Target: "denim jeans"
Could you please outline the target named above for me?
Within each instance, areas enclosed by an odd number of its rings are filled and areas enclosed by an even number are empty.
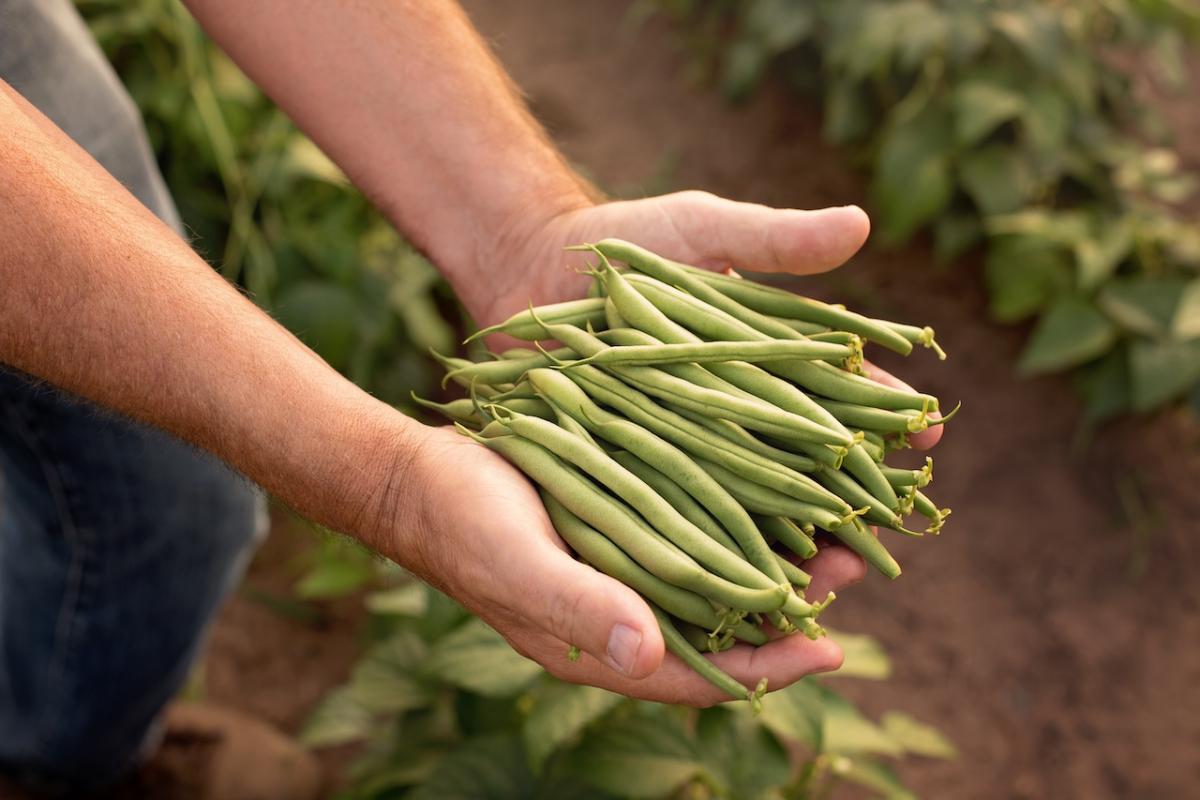
[[[135,423],[0,366],[0,769],[21,778],[72,791],[109,782],[135,764],[153,741],[156,716],[183,683],[207,627],[225,595],[236,585],[262,529],[262,499],[254,487],[216,460],[159,431]],[[84,147],[149,208],[179,231],[179,218],[152,157],[138,113],[68,0],[0,0],[0,76]]]

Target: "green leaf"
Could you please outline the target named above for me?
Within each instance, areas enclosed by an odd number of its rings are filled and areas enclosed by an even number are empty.
[[[812,679],[805,679],[770,694],[759,716],[759,722],[780,737],[801,743],[814,750],[820,749],[821,725],[823,710],[821,688]]]
[[[873,759],[856,758],[840,759],[834,764],[834,774],[845,779],[879,792],[884,800],[920,800],[917,796],[905,786],[891,768]]]
[[[326,599],[346,596],[363,587],[373,579],[374,571],[370,561],[356,558],[329,557],[320,560],[297,584],[294,590],[299,597],[307,599]]]
[[[891,711],[884,714],[880,721],[884,731],[902,746],[906,752],[932,758],[951,759],[957,756],[956,748],[936,729],[920,722],[908,715],[897,711]]]
[[[357,337],[358,303],[354,294],[342,286],[321,281],[304,281],[291,286],[280,293],[275,311],[277,319],[335,368],[342,368],[347,364]]]
[[[754,37],[771,53],[781,53],[793,47],[810,36],[813,32],[815,20],[815,9],[807,4],[797,4],[788,0],[754,0],[749,5],[743,28],[747,35]]]
[[[1132,386],[1132,404],[1135,410],[1148,411],[1184,396],[1200,381],[1200,340],[1193,339],[1186,341],[1159,341],[1137,340],[1132,343],[1130,349],[1130,371]]]
[[[1029,316],[1043,306],[1056,294],[1071,284],[1071,269],[1064,252],[1061,248],[1037,236],[1003,236],[992,239],[985,262],[985,276],[989,291],[990,310],[994,318],[1002,322],[1014,322]]]
[[[471,739],[441,760],[428,780],[406,797],[412,800],[527,800],[534,795],[535,781],[528,768],[519,737],[514,734],[500,734]]]
[[[846,699],[827,689],[822,690],[823,717],[822,722],[822,744],[824,752],[835,753],[874,753],[896,756],[903,755],[903,748],[879,726],[867,719]]]
[[[1200,338],[1200,278],[1194,278],[1181,291],[1171,328],[1173,336],[1180,339],[1189,339]]]
[[[881,215],[880,237],[887,245],[898,245],[907,240],[917,228],[933,219],[943,211],[951,199],[953,186],[947,154],[951,136],[948,115],[936,109],[928,110],[893,126],[884,134],[877,158],[871,193]]]
[[[973,147],[983,140],[1004,123],[1016,118],[1026,112],[1026,103],[1022,94],[998,83],[987,80],[967,80],[957,86],[954,91],[955,125],[955,140],[962,147]]]
[[[1087,237],[1080,240],[1075,244],[1079,287],[1086,291],[1099,287],[1115,273],[1118,267],[1129,255],[1133,247],[1134,241],[1132,226],[1125,219],[1105,220],[1094,223],[1099,229]]]
[[[365,600],[366,609],[377,614],[412,617],[421,616],[428,606],[428,590],[424,584],[414,581],[401,586],[368,594]]]
[[[1024,110],[1021,116],[1021,121],[1028,144],[1036,152],[1048,154],[1057,154],[1059,150],[1065,146],[1071,125],[1071,111],[1065,98],[1055,88],[1039,84],[1032,87],[1026,92]]]
[[[652,715],[635,715],[592,729],[569,757],[569,769],[572,774],[594,786],[622,797],[635,798],[659,798],[670,794],[687,782],[704,773],[704,766],[679,717],[668,712]]]
[[[553,682],[539,689],[534,697],[533,704],[523,728],[523,737],[534,771],[540,771],[543,763],[555,750],[575,740],[588,725],[606,714],[622,702],[621,696],[599,688]]]
[[[985,215],[1005,214],[1016,211],[1032,198],[1038,190],[1037,178],[1029,159],[1014,147],[1000,144],[993,144],[967,153],[960,161],[958,167],[959,179],[964,190]]]
[[[437,642],[431,651],[425,667],[426,674],[441,681],[490,697],[497,697],[515,694],[530,684],[542,671],[539,665],[515,652],[502,636],[477,618],[473,618]]]
[[[1176,315],[1176,310],[1188,283],[1186,279],[1169,277],[1161,278],[1143,275],[1114,281],[1105,286],[1097,296],[1097,304],[1113,321],[1131,332],[1154,338],[1167,336],[1171,331]]]
[[[942,263],[947,263],[960,257],[983,239],[983,228],[976,214],[949,213],[939,217],[934,224],[934,250],[937,260]]]
[[[750,800],[765,800],[778,798],[780,788],[787,783],[791,772],[787,753],[776,738],[759,723],[744,703],[730,706],[710,708],[700,712],[697,728],[700,748],[712,777],[721,789],[720,796]]]
[[[725,56],[721,81],[721,89],[730,100],[739,101],[746,98],[762,79],[770,59],[771,54],[763,44],[752,39],[740,39],[731,45]]]
[[[891,664],[887,654],[877,640],[867,634],[853,634],[830,630],[829,635],[843,650],[845,657],[844,663],[837,671],[829,673],[828,677],[849,677],[879,680],[885,680],[891,676]]]
[[[1131,381],[1128,360],[1128,349],[1119,345],[1094,364],[1083,366],[1076,377],[1076,384],[1085,401],[1085,417],[1089,422],[1097,423],[1129,410],[1131,403]]]
[[[328,747],[360,740],[367,737],[372,730],[374,718],[370,711],[362,705],[349,687],[338,687],[325,696],[309,718],[300,734],[300,741],[308,747]]]
[[[1111,348],[1118,336],[1118,330],[1090,301],[1078,295],[1068,294],[1057,299],[1038,322],[1018,363],[1019,373],[1030,375],[1060,370],[1076,366],[1096,358]]]

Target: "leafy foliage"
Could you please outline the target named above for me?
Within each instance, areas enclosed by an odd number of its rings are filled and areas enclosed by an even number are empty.
[[[1183,47],[1200,29],[1200,8],[1171,0],[1109,0],[1080,3],[1001,0],[646,0],[682,21],[701,68],[715,73],[723,90],[734,99],[744,98],[771,72],[823,102],[825,138],[862,149],[869,167],[877,236],[884,245],[898,246],[923,229],[932,233],[935,254],[948,261],[982,245],[993,316],[1004,323],[1040,316],[1019,366],[1028,373],[1078,369],[1090,419],[1096,421],[1123,412],[1149,410],[1191,394],[1200,408],[1200,368],[1194,361],[1200,325],[1200,228],[1186,210],[1197,183],[1165,144],[1160,117],[1134,99],[1134,71],[1177,89],[1184,84]]]
[[[418,255],[346,180],[339,170],[206,38],[177,0],[77,0],[77,4],[143,113],[154,150],[195,247],[338,370],[390,403],[407,404],[410,389],[423,393],[432,387],[432,372],[425,354],[431,345],[447,353],[453,349],[456,306],[434,269]]]
[[[315,748],[363,740],[368,748],[352,770],[352,783],[340,800],[377,800],[381,798],[664,798],[680,796],[739,798],[817,797],[839,780],[857,782],[888,797],[911,796],[882,759],[913,755],[950,759],[955,751],[938,732],[899,712],[889,712],[876,724],[824,683],[810,678],[766,697],[764,712],[756,718],[742,702],[700,711],[630,700],[597,688],[564,684],[512,651],[499,635],[435,590],[388,570],[396,584],[385,592],[421,598],[377,618],[380,639],[357,665],[349,681],[328,695],[314,712],[302,736]],[[868,636],[849,637],[847,675],[884,676],[887,672],[886,656]]]

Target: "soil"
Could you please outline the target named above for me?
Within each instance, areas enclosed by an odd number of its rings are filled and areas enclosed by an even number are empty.
[[[976,263],[936,267],[926,244],[919,243],[895,253],[869,248],[839,272],[803,281],[804,292],[840,299],[862,310],[934,325],[952,357],[943,365],[923,351],[905,362],[878,355],[881,364],[964,408],[937,453],[936,500],[956,510],[940,540],[890,540],[906,572],[892,585],[874,576],[840,598],[829,619],[839,629],[868,632],[887,645],[894,671],[886,683],[840,680],[839,687],[871,714],[899,708],[940,728],[962,752],[955,762],[906,760],[897,769],[920,796],[938,798],[1172,798],[1191,797],[1200,780],[1200,584],[1188,578],[1200,562],[1200,435],[1182,412],[1126,421],[1092,436],[1081,435],[1079,404],[1065,378],[1018,379],[1011,368],[1026,331],[990,324]],[[745,106],[731,108],[709,89],[691,84],[673,32],[656,21],[636,28],[615,3],[563,3],[552,0],[469,0],[464,4],[568,157],[607,190],[624,195],[688,187],[779,206],[803,208],[866,202],[865,187],[846,154],[820,143],[818,114],[770,86]],[[326,688],[346,677],[363,621],[351,603],[334,606],[318,627],[278,615],[242,592],[218,622],[205,668],[209,695],[294,730]],[[283,595],[294,575],[285,558],[297,548],[292,534],[276,536],[252,568],[248,588]],[[332,773],[340,759],[326,755]]]

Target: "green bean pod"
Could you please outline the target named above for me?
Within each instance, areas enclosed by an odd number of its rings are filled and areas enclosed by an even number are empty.
[[[690,590],[728,607],[763,613],[779,609],[791,598],[796,598],[789,587],[747,588],[710,573],[692,558],[674,546],[668,546],[622,502],[604,493],[593,483],[542,446],[516,435],[502,435],[486,438],[472,434],[464,429],[465,433],[506,458],[574,514],[601,532],[642,567],[668,583]]]
[[[914,345],[919,344],[926,348],[934,350],[939,360],[945,360],[948,356],[936,341],[934,329],[928,326],[922,327],[892,322],[875,320],[880,324],[887,327]]]
[[[867,429],[890,433],[915,433],[925,430],[929,425],[927,413],[913,410],[897,411],[890,411],[874,407],[818,398],[814,398],[817,403],[827,410],[842,423],[850,428]]]
[[[531,369],[549,366],[564,360],[576,358],[576,352],[568,347],[562,347],[551,351],[535,352],[532,356],[494,361],[478,362],[468,362],[463,366],[458,366],[448,372],[446,378],[469,386],[473,380],[486,385],[511,384],[518,382]]]
[[[711,631],[720,628],[724,622],[708,600],[699,595],[668,583],[646,571],[603,535],[571,512],[543,489],[540,494],[556,531],[581,558],[596,569],[620,581],[674,616]],[[768,637],[759,629],[743,621],[732,626],[734,636],[749,643],[758,645],[766,643]]]
[[[816,555],[818,551],[816,546],[811,537],[790,519],[786,517],[756,515],[755,520],[762,532],[773,537],[792,552],[802,559],[809,559]]]
[[[730,298],[762,314],[822,325],[831,329],[849,331],[904,355],[911,353],[913,343],[886,324],[840,307],[807,298],[777,287],[771,287],[754,281],[722,275],[686,266],[684,268]]]
[[[658,621],[667,650],[678,657],[688,666],[731,698],[749,700],[755,713],[761,711],[762,703],[761,699],[766,691],[766,678],[761,681],[755,690],[751,690],[717,667],[688,642],[681,633],[677,630],[667,614],[660,609],[651,606]]]
[[[514,338],[533,341],[543,337],[543,327],[539,321],[556,324],[568,324],[580,327],[592,326],[604,326],[604,298],[595,297],[542,306],[517,313],[501,323],[480,330],[468,337],[467,342],[495,333],[504,333]]]
[[[729,361],[733,360],[751,363],[792,359],[808,360],[841,361],[854,355],[851,347],[844,345],[803,340],[781,340],[748,342],[708,342],[693,344],[675,344],[635,345],[614,347],[578,361],[564,363],[564,367],[586,364],[624,366],[638,365],[651,366]]]
[[[928,485],[932,478],[933,462],[932,457],[926,457],[926,465],[920,469],[902,469],[884,466],[881,471],[895,489],[899,489],[911,487],[922,488]]]
[[[815,478],[829,489],[845,499],[852,505],[867,509],[863,517],[866,521],[887,527],[902,533],[913,533],[903,528],[903,521],[896,512],[895,507],[899,505],[898,498],[894,506],[887,506],[848,475],[838,470],[824,469],[815,473]]]
[[[439,403],[421,398],[412,392],[413,401],[426,408],[436,411],[452,421],[481,425],[484,421],[477,415],[475,403],[469,398],[458,399],[447,403]],[[554,412],[550,406],[538,398],[517,398],[507,401],[506,406],[520,413],[538,417],[549,420],[555,418]]]
[[[939,534],[944,524],[946,518],[952,513],[950,508],[941,509],[927,496],[918,489],[913,496],[915,510],[931,522],[926,532],[935,535]]]

